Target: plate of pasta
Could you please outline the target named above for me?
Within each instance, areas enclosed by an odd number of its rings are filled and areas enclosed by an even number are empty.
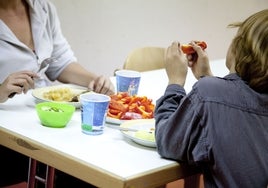
[[[79,95],[83,93],[90,92],[85,88],[80,86],[65,84],[60,84],[62,85],[57,85],[39,88],[34,89],[32,92],[33,98],[34,96],[37,100],[37,102],[51,101],[56,102],[63,103],[67,103],[72,105],[76,107],[76,108],[80,108],[81,107],[81,103],[79,101]]]

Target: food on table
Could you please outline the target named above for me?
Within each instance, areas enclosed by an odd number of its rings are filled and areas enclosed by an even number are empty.
[[[107,114],[108,117],[114,118],[122,120],[143,119],[150,119],[154,117],[154,109],[155,105],[153,104],[151,99],[149,99],[145,96],[136,96],[138,95],[131,96],[126,92],[120,92],[120,93],[113,95],[110,96],[111,100],[109,104],[109,108]]]
[[[182,46],[181,44],[181,49],[183,52],[184,53],[188,55],[191,54],[196,53],[192,46],[189,44],[183,44]],[[197,45],[201,47],[203,50],[207,48],[207,44],[203,41],[194,41]]]
[[[75,111],[75,107],[73,105],[69,104],[62,103],[56,102],[39,102],[41,103],[37,103],[35,107],[39,118],[42,125],[50,127],[59,128],[65,127],[71,119]]]
[[[45,111],[59,112],[65,112],[61,109],[56,107],[45,106],[44,105],[41,109]]]
[[[53,89],[43,93],[43,97],[46,99],[54,101],[62,101],[67,102],[73,100],[71,99],[75,96],[74,92],[73,94],[70,88],[56,88],[58,89]]]
[[[155,133],[154,131],[150,131],[140,130],[135,133],[135,137],[143,140],[155,142]]]

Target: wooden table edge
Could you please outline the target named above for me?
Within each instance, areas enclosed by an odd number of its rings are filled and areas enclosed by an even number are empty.
[[[125,178],[120,177],[105,170],[77,159],[73,157],[42,144],[32,140],[26,137],[11,131],[5,128],[0,126],[0,144],[13,150],[46,164],[62,171],[80,179],[94,185],[99,187],[120,188],[151,188],[160,187],[168,183],[187,176],[197,173],[197,171],[191,168],[184,167],[178,163],[171,164],[166,167],[158,169],[148,171],[148,172]]]

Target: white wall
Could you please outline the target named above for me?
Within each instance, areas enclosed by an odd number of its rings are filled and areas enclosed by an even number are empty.
[[[132,49],[143,46],[160,46],[167,47],[172,41],[177,40],[183,43],[187,43],[192,40],[203,40],[207,42],[208,46],[207,50],[211,59],[219,59],[224,58],[228,47],[236,30],[227,28],[228,24],[235,21],[241,21],[253,13],[263,9],[268,8],[268,0],[227,0],[223,1],[217,0],[51,0],[57,7],[62,26],[63,33],[68,40],[80,62],[88,69],[100,74],[111,76],[115,68],[121,68],[127,55]]]

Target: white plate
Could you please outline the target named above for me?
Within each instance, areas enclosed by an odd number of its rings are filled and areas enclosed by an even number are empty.
[[[52,100],[47,99],[43,97],[43,94],[46,92],[57,89],[64,88],[70,88],[71,92],[76,95],[77,95],[87,90],[86,88],[80,86],[64,84],[60,84],[62,85],[49,86],[47,87],[37,88],[32,91],[33,98],[34,96],[38,101],[36,102],[41,102],[52,101]],[[76,108],[80,108],[81,107],[81,103],[79,102],[65,102],[53,101],[54,102],[65,103],[70,104],[76,107]]]
[[[122,120],[114,118],[107,116],[106,119],[106,123],[115,124],[116,125],[120,125],[125,122],[132,121],[134,120]],[[141,120],[148,120],[146,119],[138,119]],[[147,119],[149,120],[153,120],[153,118],[151,119]]]
[[[128,128],[145,131],[150,131],[155,128],[155,120],[153,119],[144,119],[142,120],[128,120],[124,122],[119,126],[121,127]],[[156,147],[156,142],[149,140],[141,138],[137,138],[135,134],[137,133],[133,131],[120,131],[122,132],[124,136],[141,145],[149,147]],[[152,134],[154,134],[153,132]]]
[[[111,124],[115,124],[119,125],[124,122],[126,121],[130,121],[128,120],[122,120],[110,117],[107,116],[106,118],[106,122]]]

